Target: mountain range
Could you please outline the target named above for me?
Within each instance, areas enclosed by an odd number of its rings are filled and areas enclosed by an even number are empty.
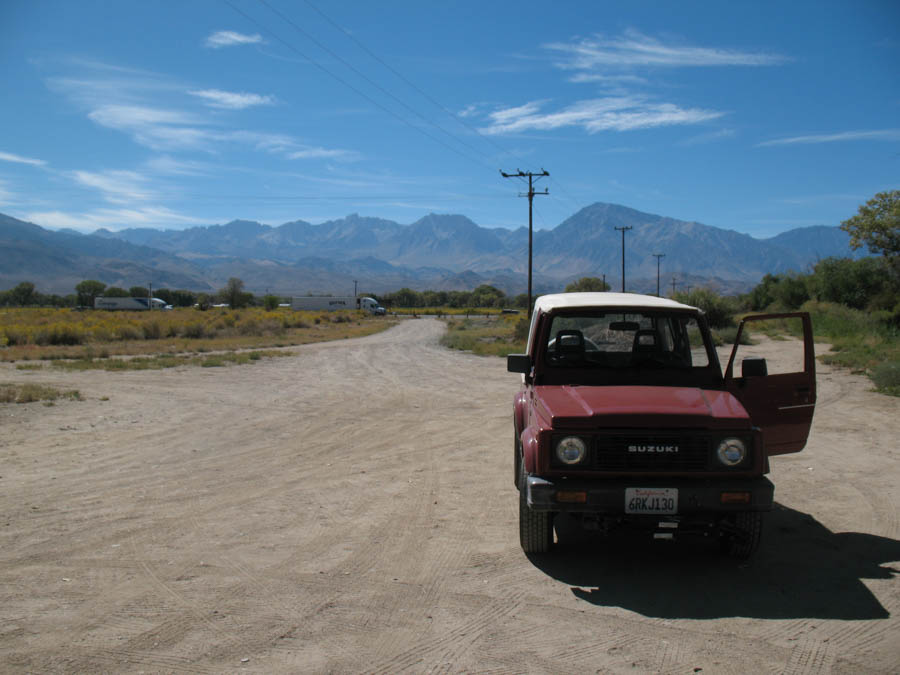
[[[218,289],[231,275],[243,279],[248,290],[289,295],[312,293],[346,293],[355,279],[363,291],[377,293],[404,287],[441,290],[469,289],[486,282],[513,294],[525,291],[527,283],[528,230],[481,227],[463,215],[430,214],[409,225],[356,214],[315,225],[298,219],[275,227],[248,220],[176,230],[137,228],[81,234],[72,230],[52,231],[0,214],[0,288],[8,288],[23,280],[33,281],[42,292],[68,293],[81,279],[92,278],[117,286],[147,285],[204,290]],[[836,227],[819,226],[794,229],[764,240],[731,230],[645,213],[616,204],[596,203],[580,210],[553,229],[533,232],[534,292],[560,291],[569,281],[585,276],[604,276],[616,290],[620,287],[622,234],[613,228],[629,227],[625,239],[626,289],[656,291],[657,260],[652,254],[661,253],[662,284],[668,288],[674,275],[679,285],[710,285],[725,293],[749,289],[766,274],[806,270],[820,258],[851,255],[848,235]]]

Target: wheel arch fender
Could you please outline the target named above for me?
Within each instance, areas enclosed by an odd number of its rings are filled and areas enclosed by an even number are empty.
[[[526,425],[527,405],[527,392],[523,389],[517,393],[514,399],[514,421],[516,434],[521,434]]]
[[[521,435],[522,446],[524,461],[524,465],[526,473],[532,474],[537,472],[537,468],[539,441],[537,433],[535,429],[530,427],[525,429]]]

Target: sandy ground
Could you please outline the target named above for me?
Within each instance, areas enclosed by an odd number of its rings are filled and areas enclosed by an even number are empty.
[[[867,380],[820,365],[818,410],[807,450],[772,460],[778,507],[768,516],[762,551],[750,564],[722,559],[710,541],[655,542],[627,535],[587,544],[563,541],[553,555],[526,557],[517,544],[517,496],[511,481],[511,403],[519,378],[505,371],[505,361],[443,350],[438,344],[442,323],[421,318],[368,338],[295,348],[296,356],[239,367],[115,373],[0,370],[0,381],[40,381],[81,390],[86,401],[0,406],[0,666],[3,672],[447,672],[896,673],[900,667],[900,453],[900,401],[870,392]],[[776,360],[787,343],[767,343],[751,348]]]

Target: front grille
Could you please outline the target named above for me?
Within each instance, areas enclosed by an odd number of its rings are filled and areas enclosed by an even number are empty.
[[[686,432],[646,433],[637,432],[600,434],[593,437],[591,445],[592,457],[592,469],[600,471],[629,472],[671,472],[707,470],[709,462],[711,438],[706,432]]]

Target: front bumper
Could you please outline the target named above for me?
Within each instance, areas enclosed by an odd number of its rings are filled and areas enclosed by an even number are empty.
[[[560,511],[618,515],[626,513],[626,488],[673,488],[678,490],[677,515],[720,513],[732,513],[740,511],[768,511],[772,509],[774,497],[774,484],[765,477],[732,479],[714,479],[700,480],[655,478],[650,480],[638,478],[599,480],[550,480],[536,476],[528,476],[525,487],[528,506],[537,511]],[[723,502],[723,493],[745,493],[749,495],[746,502]],[[574,493],[580,498],[583,491],[583,501],[562,501]]]

